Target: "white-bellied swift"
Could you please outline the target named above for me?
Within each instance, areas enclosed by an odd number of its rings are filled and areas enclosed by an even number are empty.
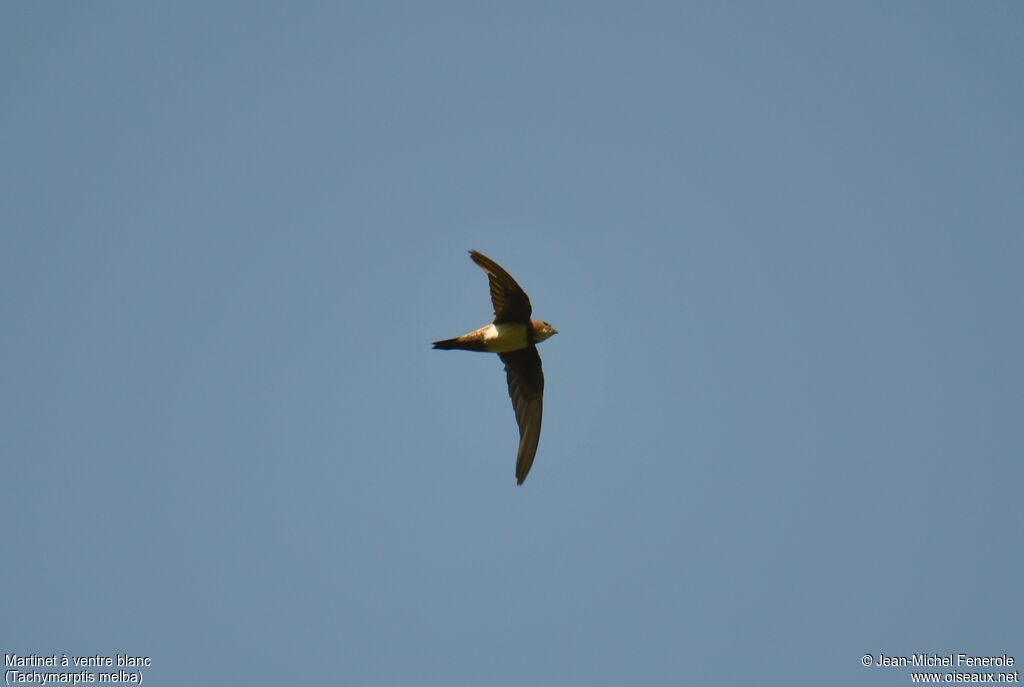
[[[530,470],[536,454],[540,436],[543,404],[544,379],[541,361],[536,345],[557,333],[556,329],[546,322],[532,319],[532,307],[528,296],[518,284],[500,265],[481,253],[470,250],[470,258],[487,273],[495,318],[492,323],[459,337],[433,342],[433,349],[478,351],[497,353],[505,366],[509,393],[515,413],[520,435],[516,466],[517,484],[522,484]]]

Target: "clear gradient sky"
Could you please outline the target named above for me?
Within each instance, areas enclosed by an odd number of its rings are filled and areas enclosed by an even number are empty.
[[[1024,456],[1024,5],[1016,2],[434,2],[8,2],[0,6],[0,446],[5,547],[0,573],[0,650],[6,653],[150,655],[147,685],[905,685],[910,669],[861,667],[864,653],[1012,655],[1024,663],[1022,556]],[[516,427],[497,356],[432,350],[429,343],[485,324],[492,315],[484,275],[465,254],[474,247],[505,265],[560,334],[541,345],[548,386],[540,451],[525,486],[514,485]]]

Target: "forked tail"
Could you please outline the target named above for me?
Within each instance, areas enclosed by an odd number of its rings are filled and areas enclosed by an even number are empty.
[[[461,348],[458,337],[450,339],[433,342],[433,348],[447,350],[457,349]]]
[[[433,343],[433,349],[450,350],[463,350],[481,352],[486,351],[481,337],[475,333],[460,337],[438,341]]]

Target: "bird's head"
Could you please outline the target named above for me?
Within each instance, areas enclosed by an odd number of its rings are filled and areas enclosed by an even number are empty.
[[[531,322],[533,328],[535,341],[541,342],[558,333],[554,327],[548,323],[543,321],[535,320]]]

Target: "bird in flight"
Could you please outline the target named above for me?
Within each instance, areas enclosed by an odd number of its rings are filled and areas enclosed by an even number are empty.
[[[492,323],[459,337],[433,342],[433,349],[462,350],[497,353],[504,364],[507,378],[508,390],[515,413],[520,435],[516,466],[517,484],[521,485],[529,473],[537,451],[541,428],[544,382],[541,360],[535,345],[559,332],[547,322],[531,319],[532,307],[528,296],[514,279],[497,262],[474,250],[470,250],[470,258],[487,273],[495,318]]]

